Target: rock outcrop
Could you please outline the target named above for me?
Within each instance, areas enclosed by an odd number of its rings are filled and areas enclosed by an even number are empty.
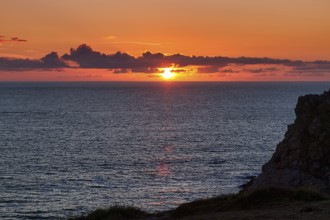
[[[278,144],[275,152],[270,160],[262,168],[262,172],[247,188],[247,190],[272,186],[277,187],[291,187],[310,186],[315,187],[323,191],[329,192],[330,170],[330,90],[320,95],[306,95],[299,98],[295,111],[296,117],[294,124],[288,126],[288,130],[283,141]]]

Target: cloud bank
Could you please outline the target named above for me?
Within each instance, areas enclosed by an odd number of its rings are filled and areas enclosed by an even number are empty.
[[[129,72],[144,73],[155,73],[159,71],[158,68],[174,66],[181,70],[178,74],[185,72],[184,68],[193,66],[197,68],[197,73],[204,74],[204,73],[235,74],[242,72],[252,74],[260,74],[272,76],[278,71],[284,71],[287,76],[320,76],[330,74],[330,61],[307,61],[284,59],[276,59],[264,57],[260,58],[252,57],[243,57],[205,56],[189,56],[178,54],[166,55],[162,53],[158,53],[144,52],[141,56],[137,57],[132,56],[127,53],[119,52],[112,54],[106,54],[93,50],[90,46],[83,44],[76,48],[70,49],[69,53],[59,56],[56,52],[52,52],[39,59],[34,60],[32,59],[0,58],[0,70],[9,71],[51,70],[56,70],[66,68],[95,69],[105,69],[110,70],[116,74],[124,74]],[[24,40],[16,38],[11,38],[12,41],[24,41]],[[5,38],[0,35],[0,41]]]

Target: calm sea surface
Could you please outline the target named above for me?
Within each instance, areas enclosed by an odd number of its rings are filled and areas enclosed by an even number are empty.
[[[330,88],[330,83],[0,83],[0,219],[59,219],[88,212],[97,208],[117,204],[133,205],[149,211],[164,210],[174,207],[183,202],[222,194],[238,192],[238,186],[246,181],[246,177],[260,173],[261,166],[270,158],[277,144],[283,137],[287,127],[294,119],[294,109],[298,96],[310,93],[320,93]]]

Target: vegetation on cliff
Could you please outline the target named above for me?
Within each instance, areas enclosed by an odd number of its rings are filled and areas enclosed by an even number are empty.
[[[274,218],[280,214],[286,214],[291,217],[293,213],[297,216],[304,216],[308,213],[318,212],[318,214],[325,216],[330,217],[330,213],[326,207],[330,207],[330,201],[315,190],[307,188],[296,189],[274,188],[265,188],[248,192],[243,190],[239,193],[230,195],[224,195],[208,199],[203,199],[183,204],[173,210],[156,213],[148,213],[134,207],[124,206],[114,206],[107,209],[99,209],[85,216],[71,218],[68,220],[108,220],[131,219],[155,219],[153,220],[162,219],[162,220],[169,219],[224,219],[239,218],[243,216],[250,216],[251,220],[260,215],[269,215],[270,218]],[[293,209],[287,210],[280,213],[272,214],[272,210],[284,210],[289,207],[294,207]],[[290,211],[296,211],[291,214]],[[281,218],[285,219],[283,215]]]

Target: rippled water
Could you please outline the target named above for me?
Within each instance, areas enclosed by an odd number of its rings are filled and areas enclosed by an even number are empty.
[[[294,120],[294,109],[298,96],[308,93],[320,93],[330,88],[330,83],[15,83],[0,83],[0,219],[57,219],[88,212],[96,208],[117,204],[135,205],[149,211],[169,209],[187,201],[237,191],[239,185],[246,181],[246,177],[260,172],[261,165],[269,159],[276,145],[283,137],[287,124]]]

